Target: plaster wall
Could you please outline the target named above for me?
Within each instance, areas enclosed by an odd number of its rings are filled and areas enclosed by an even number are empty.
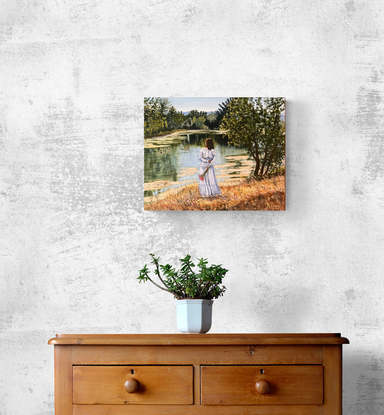
[[[187,253],[203,256],[230,269],[227,294],[214,305],[213,332],[334,332],[341,332],[352,340],[344,350],[344,402],[346,415],[379,415],[384,413],[384,294],[383,265],[384,192],[383,133],[384,63],[384,3],[380,0],[265,0],[261,1],[193,0],[82,0],[9,0],[0,2],[0,415],[53,415],[53,350],[46,341],[57,332],[175,332],[174,301],[164,293],[138,284],[134,276],[153,251],[170,262]],[[287,212],[143,212],[143,96],[287,96]]]

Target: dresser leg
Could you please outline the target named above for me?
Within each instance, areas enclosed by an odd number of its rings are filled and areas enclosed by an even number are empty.
[[[65,345],[67,346],[55,346],[55,415],[72,415],[72,346]]]
[[[329,346],[323,347],[324,382],[324,415],[342,415],[342,347],[337,345],[333,346]]]

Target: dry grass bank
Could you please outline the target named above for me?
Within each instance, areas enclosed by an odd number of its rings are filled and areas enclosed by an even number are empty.
[[[198,191],[198,184],[188,185],[178,192],[170,194],[161,200],[145,203],[145,210],[285,210],[285,176],[279,176],[260,181],[243,182],[238,184],[221,184],[222,196],[215,198],[201,198]]]

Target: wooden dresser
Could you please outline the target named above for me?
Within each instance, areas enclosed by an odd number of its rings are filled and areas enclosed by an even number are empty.
[[[342,345],[349,341],[337,334],[146,334],[130,335],[58,335],[49,341],[55,348],[55,415],[340,415],[342,411]]]

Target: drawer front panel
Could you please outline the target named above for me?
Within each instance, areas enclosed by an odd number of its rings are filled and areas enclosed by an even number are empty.
[[[193,404],[193,366],[73,366],[73,404],[80,404],[180,404]]]
[[[201,366],[201,404],[206,405],[321,405],[323,401],[323,367],[319,365],[305,365],[301,366]]]

